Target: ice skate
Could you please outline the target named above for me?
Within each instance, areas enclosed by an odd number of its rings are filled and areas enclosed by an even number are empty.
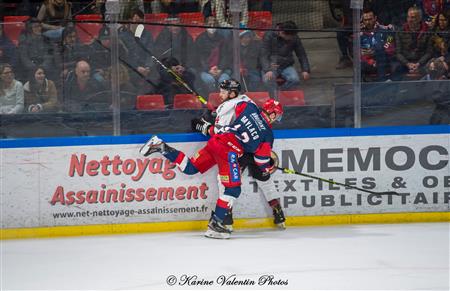
[[[208,224],[208,228],[204,235],[209,238],[222,239],[229,239],[230,237],[230,233],[231,233],[217,218],[213,213]]]
[[[139,152],[144,156],[146,157],[154,153],[158,152],[162,153],[165,149],[166,144],[158,137],[155,135],[154,135],[146,142],[144,146],[142,146]]]
[[[277,227],[281,229],[286,229],[285,223],[286,219],[284,215],[284,213],[280,205],[278,204],[272,207],[273,210],[274,222]]]
[[[234,222],[232,214],[232,209],[230,209],[226,214],[222,224],[223,224],[223,226],[231,232],[233,232],[233,224]]]

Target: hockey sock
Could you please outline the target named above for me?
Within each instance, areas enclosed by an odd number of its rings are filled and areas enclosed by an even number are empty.
[[[193,165],[189,158],[182,152],[172,148],[171,149],[170,151],[166,151],[162,153],[164,156],[172,162],[176,163],[182,171],[186,174],[191,175],[195,174],[199,172],[197,168]]]
[[[225,217],[225,216],[229,209],[228,206],[228,201],[225,201],[219,198],[217,201],[215,211],[214,210],[215,215],[221,223],[222,223]]]
[[[227,212],[233,207],[234,201],[239,197],[241,190],[241,186],[236,186],[238,187],[225,187],[224,194],[221,194],[218,199],[216,204],[215,213],[217,217],[221,220],[221,223],[223,221],[225,217]]]

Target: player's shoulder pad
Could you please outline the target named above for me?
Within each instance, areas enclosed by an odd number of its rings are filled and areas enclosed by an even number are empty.
[[[234,99],[239,99],[239,102],[246,102],[254,104],[256,107],[257,105],[251,98],[244,94],[242,94],[240,95]]]

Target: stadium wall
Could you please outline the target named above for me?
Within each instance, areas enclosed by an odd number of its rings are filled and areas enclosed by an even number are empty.
[[[218,194],[216,168],[204,175],[186,176],[159,154],[143,159],[138,152],[141,145],[148,139],[148,135],[133,136],[26,139],[1,140],[1,239],[99,234],[205,229]],[[440,126],[388,127],[352,129],[279,130],[275,132],[276,138],[274,149],[280,159],[280,166],[374,191],[397,191],[400,196],[380,196],[317,181],[297,175],[276,172],[273,179],[277,186],[287,218],[287,226],[356,223],[384,223],[450,221],[450,125]],[[242,192],[234,208],[235,228],[272,227],[270,209],[252,180],[244,174]],[[205,138],[199,134],[160,135],[167,142],[191,156],[204,145]]]

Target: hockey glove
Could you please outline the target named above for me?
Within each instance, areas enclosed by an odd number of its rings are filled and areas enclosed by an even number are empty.
[[[206,136],[209,136],[209,128],[210,128],[212,124],[204,119],[205,118],[197,119],[197,118],[191,120],[191,127],[193,131],[196,131],[201,133]]]
[[[277,168],[279,164],[279,159],[277,154],[273,151],[271,151],[270,166],[270,172],[271,174],[276,171]]]

